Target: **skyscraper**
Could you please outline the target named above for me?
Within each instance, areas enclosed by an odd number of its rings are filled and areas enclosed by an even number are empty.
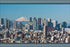
[[[67,23],[65,21],[62,23],[62,27],[66,28],[67,27]]]
[[[41,18],[38,18],[38,25],[41,25]]]
[[[48,18],[48,22],[51,22],[51,19]]]
[[[15,21],[13,24],[13,28],[15,28],[16,30],[17,26],[17,22]]]
[[[65,34],[65,28],[62,28],[62,33]]]
[[[59,31],[61,30],[61,24],[57,24],[55,29]]]
[[[37,28],[37,20],[35,16],[33,19],[33,29],[36,30]]]
[[[46,25],[44,25],[43,34],[46,39],[47,37],[47,30],[48,30]]]
[[[44,25],[44,19],[41,19],[41,29],[43,29]]]
[[[10,27],[10,20],[8,20],[8,30]]]
[[[38,18],[38,30],[42,30],[41,27],[41,18]]]
[[[52,24],[51,19],[48,19],[48,27],[53,27],[53,22]]]
[[[48,27],[53,27],[53,23],[52,22],[48,22]]]
[[[2,18],[0,18],[0,24],[4,25],[2,24],[4,24],[4,19]]]
[[[10,27],[13,27],[13,22],[11,21],[9,21]]]
[[[23,23],[19,22],[18,26],[19,27],[17,28],[22,30],[22,24]]]
[[[5,29],[9,29],[11,24],[10,22],[11,21],[6,18],[5,21]]]
[[[48,22],[45,18],[43,22],[44,22],[44,25],[48,25]]]
[[[5,19],[5,29],[9,28],[8,27],[8,19]]]
[[[30,17],[29,20],[29,29],[32,30],[33,28],[33,24],[32,17]]]
[[[29,22],[32,22],[32,17],[29,17]]]
[[[41,25],[44,25],[44,19],[41,19]]]
[[[53,24],[54,29],[55,28],[57,24],[57,21],[53,20],[52,22]]]

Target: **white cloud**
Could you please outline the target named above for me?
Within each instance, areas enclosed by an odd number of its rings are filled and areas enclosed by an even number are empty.
[[[17,21],[27,21],[29,20],[25,17],[21,17],[17,19],[15,20]]]

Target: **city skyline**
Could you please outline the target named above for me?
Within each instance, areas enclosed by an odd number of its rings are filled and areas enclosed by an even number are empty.
[[[13,22],[8,19],[0,18],[0,43],[70,43],[70,26],[67,26],[67,22],[62,22],[62,24],[58,23],[58,21],[53,21],[50,19],[46,19],[48,20],[40,18],[36,19],[36,17],[32,18],[33,17],[29,17],[29,19],[28,24],[23,25],[25,24],[21,22],[17,23],[19,22],[15,21]]]
[[[64,21],[67,21],[65,22],[70,23],[70,18],[69,20],[70,15],[69,11],[70,13],[70,8],[69,10],[70,6],[70,5],[64,5],[66,4],[62,5],[58,5],[52,4],[54,5],[50,4],[32,4],[34,5],[30,4],[12,4],[14,5],[10,4],[0,4],[0,8],[1,12],[0,10],[1,16],[0,17],[3,18],[7,18],[11,20],[15,20],[21,17],[27,17],[27,19],[30,17],[34,17],[38,18],[39,17],[47,19],[47,18],[51,18],[52,20],[56,20],[60,22],[60,23]],[[50,13],[51,13],[51,14],[50,15]]]

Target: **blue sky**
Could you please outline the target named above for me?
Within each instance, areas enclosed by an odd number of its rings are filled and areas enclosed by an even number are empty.
[[[7,18],[11,20],[14,20],[20,17],[28,17],[26,18],[33,17],[37,17],[38,18],[39,17],[47,19],[47,18],[51,18],[53,20],[58,20],[60,22],[66,21],[66,22],[70,23],[70,4],[0,4],[0,17],[3,18]]]

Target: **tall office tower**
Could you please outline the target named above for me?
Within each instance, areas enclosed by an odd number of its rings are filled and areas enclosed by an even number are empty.
[[[0,18],[0,24],[4,25],[2,24],[4,24],[4,19],[2,18]]]
[[[62,27],[66,28],[67,26],[67,22],[63,22],[62,25]]]
[[[41,18],[38,18],[38,25],[41,25]]]
[[[43,34],[46,39],[47,37],[47,30],[48,30],[46,25],[44,25]]]
[[[32,17],[29,17],[29,22],[32,22]]]
[[[43,31],[44,23],[44,19],[41,19],[41,28]]]
[[[38,18],[38,30],[42,30],[41,27],[41,18]]]
[[[60,28],[61,30],[62,26],[60,23]]]
[[[19,22],[18,26],[19,27],[17,28],[22,30],[22,24],[23,23]]]
[[[48,25],[48,22],[45,18],[44,21],[44,25]]]
[[[8,29],[8,19],[5,19],[5,29]]]
[[[57,24],[57,21],[53,20],[52,22],[53,24],[54,29],[55,28]]]
[[[60,31],[61,29],[61,24],[57,24],[56,30]]]
[[[29,30],[32,30],[33,28],[33,24],[32,17],[30,17],[29,20]]]
[[[41,19],[41,27],[43,30],[44,26],[44,25],[48,25],[48,21],[45,19]]]
[[[36,30],[37,28],[37,20],[35,16],[33,19],[33,30]]]
[[[11,21],[9,22],[10,26],[9,24],[11,30],[13,30],[13,22]]]
[[[17,23],[16,20],[13,24],[13,28],[17,29]]]
[[[58,22],[57,20],[56,23],[55,29],[57,30]]]
[[[53,27],[53,22],[52,24],[51,19],[48,19],[48,27]]]
[[[48,18],[48,22],[51,22],[51,19]]]
[[[62,28],[62,33],[65,34],[65,28]]]
[[[9,26],[12,27],[13,26],[13,22],[11,21],[9,21]]]
[[[8,20],[8,29],[10,29],[10,20]]]

